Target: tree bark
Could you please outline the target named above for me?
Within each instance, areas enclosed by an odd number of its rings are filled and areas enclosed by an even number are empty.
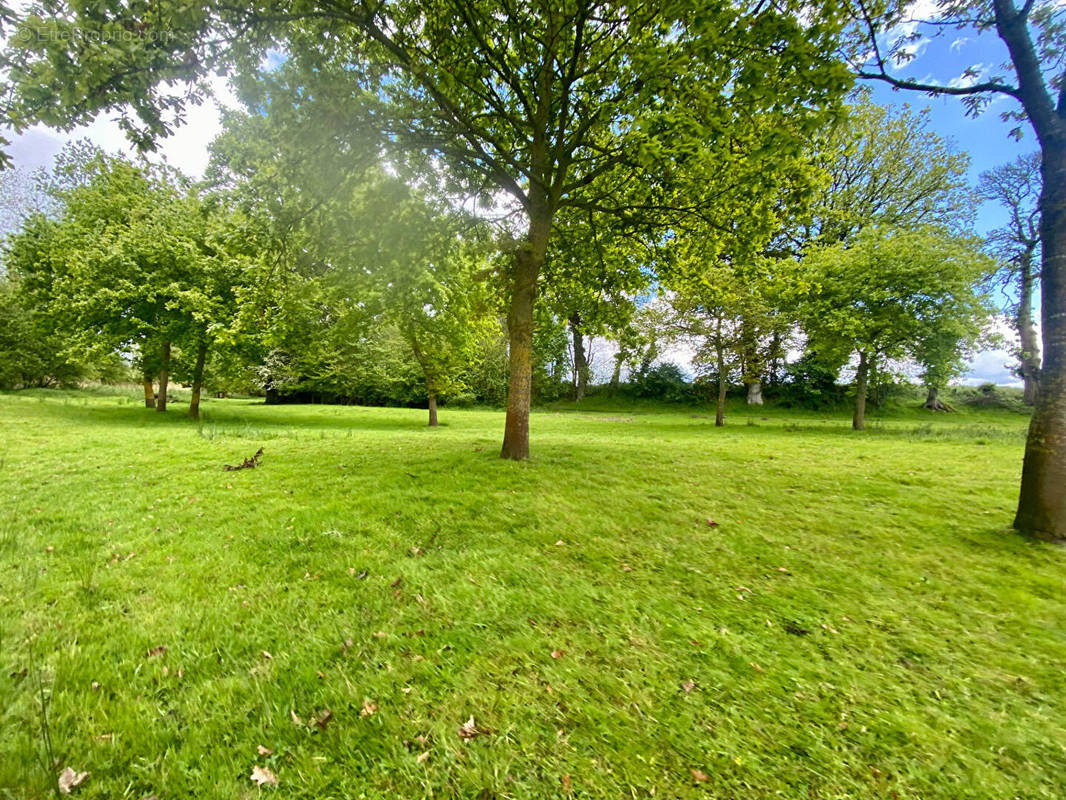
[[[855,406],[853,418],[853,429],[859,431],[864,430],[865,414],[869,365],[866,352],[861,350],[859,354],[860,359],[856,375],[856,391]]]
[[[143,376],[143,384],[145,407],[149,409],[155,408],[156,405],[154,387],[152,377],[146,373]]]
[[[500,457],[515,460],[523,460],[529,458],[529,417],[531,401],[532,357],[532,341],[536,284],[545,259],[552,216],[546,199],[531,191],[529,232],[526,239],[516,251],[508,317],[509,351],[509,382],[504,437]]]
[[[192,383],[192,388],[189,412],[191,418],[198,420],[204,370],[208,346],[206,341],[201,341],[198,346],[196,361],[194,367]]]
[[[162,344],[160,355],[160,368],[158,380],[159,384],[159,392],[156,403],[156,412],[165,412],[167,408],[167,396],[169,380],[169,367],[171,352],[171,343],[167,341]]]
[[[1027,439],[1017,513],[1014,522],[1015,529],[1048,539],[1066,540],[1066,123],[1061,123],[1055,136],[1044,137],[1042,150],[1041,239],[1043,244],[1041,275],[1043,348],[1044,356],[1034,410]]]
[[[431,391],[428,395],[428,427],[438,427],[437,404],[436,394]]]
[[[570,317],[569,322],[572,334],[574,361],[574,396],[575,402],[579,402],[584,398],[587,386],[589,374],[589,368],[586,356],[584,338],[581,329],[581,320],[580,315],[575,313]]]
[[[757,380],[756,381],[752,381],[747,384],[747,397],[746,401],[748,405],[758,405],[760,406],[764,404],[762,393],[762,382]]]
[[[1036,279],[1031,261],[1032,253],[1027,251],[1022,257],[1020,267],[1020,297],[1016,320],[1021,349],[1020,355],[1021,373],[1024,383],[1024,402],[1031,406],[1035,404],[1039,386],[1039,378],[1041,366],[1040,346],[1032,312],[1032,297]]]

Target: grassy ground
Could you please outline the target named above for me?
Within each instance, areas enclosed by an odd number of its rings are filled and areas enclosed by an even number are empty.
[[[917,411],[875,421],[865,434],[852,434],[846,417],[742,412],[716,431],[711,413],[599,411],[535,413],[531,462],[506,464],[497,458],[501,413],[443,409],[440,430],[424,429],[424,411],[333,407],[267,407],[251,401],[209,401],[200,428],[183,418],[182,404],[165,417],[137,407],[136,397],[25,392],[0,399],[0,797],[47,797],[62,767],[91,773],[74,794],[84,798],[418,798],[422,797],[895,798],[1063,798],[1066,788],[1066,550],[1010,533],[1025,419],[991,412],[933,416]],[[258,469],[222,471],[263,446]],[[250,779],[256,766],[279,783],[261,788]]]

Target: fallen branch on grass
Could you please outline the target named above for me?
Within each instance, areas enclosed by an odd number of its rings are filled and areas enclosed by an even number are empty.
[[[231,465],[227,464],[222,468],[226,471],[233,471],[254,468],[259,465],[259,461],[263,453],[263,449],[261,446],[251,458],[245,458],[240,465]]]

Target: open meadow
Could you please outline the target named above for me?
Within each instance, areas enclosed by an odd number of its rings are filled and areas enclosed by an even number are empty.
[[[733,409],[726,428],[713,427],[713,409],[560,409],[534,412],[532,460],[516,463],[498,458],[503,412],[444,408],[438,430],[425,427],[425,410],[326,406],[265,406],[261,400],[205,400],[201,422],[145,410],[134,393],[40,391],[0,394],[0,798],[50,797],[56,767],[88,772],[80,798],[419,798],[423,797],[898,798],[1062,798],[1066,782],[1066,549],[1011,533],[1027,418],[1000,411],[896,411],[853,433],[846,415]],[[223,471],[263,447],[259,468]],[[255,767],[278,782],[252,782]]]

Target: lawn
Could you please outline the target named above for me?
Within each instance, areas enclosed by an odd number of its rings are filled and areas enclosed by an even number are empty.
[[[1026,419],[996,411],[933,415],[915,410],[875,419],[864,434],[852,433],[847,416],[735,410],[721,430],[708,410],[542,410],[532,417],[533,460],[516,464],[498,459],[503,413],[443,408],[439,430],[425,428],[425,411],[329,406],[270,407],[248,400],[207,400],[201,426],[187,420],[179,403],[165,416],[140,408],[131,393],[39,392],[0,395],[0,798],[48,798],[65,766],[90,775],[73,793],[79,798],[541,798],[1061,798],[1066,795],[1066,548],[1024,539],[1010,532]],[[260,448],[265,452],[257,469],[223,471]]]

